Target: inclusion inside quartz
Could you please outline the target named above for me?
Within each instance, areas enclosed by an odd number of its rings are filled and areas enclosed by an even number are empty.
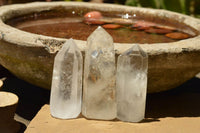
[[[85,9],[80,9],[75,10],[69,9],[68,10],[64,9],[56,9],[48,11],[43,11],[38,13],[34,13],[21,16],[17,16],[6,21],[6,24],[10,25],[24,31],[32,33],[44,35],[53,37],[64,38],[68,39],[71,38],[81,40],[86,40],[93,31],[99,26],[105,27],[106,31],[112,36],[115,43],[138,43],[142,44],[146,43],[150,44],[155,43],[163,43],[174,42],[178,40],[184,39],[196,36],[197,32],[189,26],[175,22],[163,19],[156,22],[151,21],[152,17],[146,17],[136,13],[125,13],[115,12],[109,13],[105,12],[101,12],[104,17],[108,20],[119,19],[122,21],[132,20],[134,23],[124,23],[120,24],[117,28],[110,28],[109,29],[110,23],[113,27],[113,22],[110,22],[102,24],[88,24],[84,22],[84,15],[93,10]],[[157,24],[162,27],[155,27],[147,29],[143,29],[144,27],[139,26],[136,28],[137,22],[142,22],[138,24],[148,22],[152,23]],[[163,26],[165,31],[170,29],[166,29],[165,27],[172,29],[174,33],[170,36],[176,36],[182,34],[186,36],[185,38],[171,38],[164,33],[163,33]]]

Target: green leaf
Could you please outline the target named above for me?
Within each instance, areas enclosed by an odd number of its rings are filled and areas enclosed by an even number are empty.
[[[195,0],[194,13],[200,15],[200,0]]]
[[[157,7],[155,0],[139,0],[139,1],[141,5],[141,6],[146,7],[158,8]]]
[[[173,11],[182,13],[182,9],[181,5],[180,0],[163,0],[164,7],[162,8],[166,8],[165,9]]]
[[[125,4],[126,0],[113,0],[116,2],[114,3],[121,4]]]
[[[139,6],[139,1],[137,0],[126,0],[125,4],[131,6]]]

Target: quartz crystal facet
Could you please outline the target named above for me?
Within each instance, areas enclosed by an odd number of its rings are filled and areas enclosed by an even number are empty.
[[[115,118],[116,118],[116,108],[115,91],[116,87],[115,82],[115,55],[113,41],[112,37],[102,28],[98,27],[89,37],[87,40],[87,48],[85,56],[84,75],[83,99],[82,112],[83,115],[88,118],[92,119],[96,119],[111,120]]]
[[[50,103],[50,107],[51,115],[54,117],[64,119],[69,119],[78,117],[81,111],[82,93],[82,70],[83,62],[82,55],[72,38],[65,43],[61,49],[57,54],[55,57],[54,64],[52,81],[51,94]]]
[[[147,79],[148,59],[148,55],[138,46],[140,45],[134,45],[134,46],[126,51],[118,57],[117,68],[117,75],[116,86],[117,90],[116,94],[117,100],[117,118],[123,121],[134,122],[138,122],[144,119],[145,109],[146,99],[147,83]]]

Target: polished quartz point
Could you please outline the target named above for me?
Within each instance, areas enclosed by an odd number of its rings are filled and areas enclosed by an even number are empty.
[[[145,111],[146,98],[147,86],[147,79],[148,59],[148,55],[138,46],[140,45],[134,45],[134,46],[126,51],[118,57],[117,68],[117,77],[116,84],[117,92],[116,90],[117,104],[117,118],[123,121],[132,122],[138,122],[144,119]]]
[[[81,111],[82,93],[82,70],[83,62],[82,55],[78,48],[73,40],[74,39],[69,39],[63,46],[60,51],[59,51],[55,57],[54,64],[52,81],[51,94],[50,103],[50,107],[51,115],[54,117],[64,119],[69,119],[78,117]]]
[[[82,113],[86,118],[93,119],[111,120],[115,118],[116,118],[116,108],[115,91],[116,87],[115,82],[115,55],[113,41],[112,37],[102,28],[98,27],[89,37],[87,40],[87,48],[85,56],[84,73],[84,77],[83,98]]]

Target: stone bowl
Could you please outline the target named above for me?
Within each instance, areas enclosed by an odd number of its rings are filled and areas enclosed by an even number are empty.
[[[0,8],[0,64],[6,68],[19,78],[24,80],[32,84],[48,89],[50,89],[52,76],[54,58],[56,53],[67,39],[51,37],[25,32],[5,24],[8,19],[28,14],[59,9],[81,9],[96,10],[104,12],[129,13],[136,13],[143,17],[153,20],[165,23],[166,22],[176,25],[179,30],[195,35],[195,37],[170,43],[165,43],[145,44],[139,45],[149,54],[148,83],[148,92],[158,92],[174,88],[180,85],[186,81],[194,77],[200,70],[200,38],[199,34],[200,28],[200,20],[181,14],[163,10],[143,8],[131,7],[118,5],[106,4],[83,3],[79,2],[52,2],[50,3],[46,2],[42,3],[38,2],[39,3],[33,3],[14,5],[4,6]],[[134,44],[125,44],[115,43],[116,57]],[[83,54],[86,47],[86,41],[76,40],[75,41]]]

